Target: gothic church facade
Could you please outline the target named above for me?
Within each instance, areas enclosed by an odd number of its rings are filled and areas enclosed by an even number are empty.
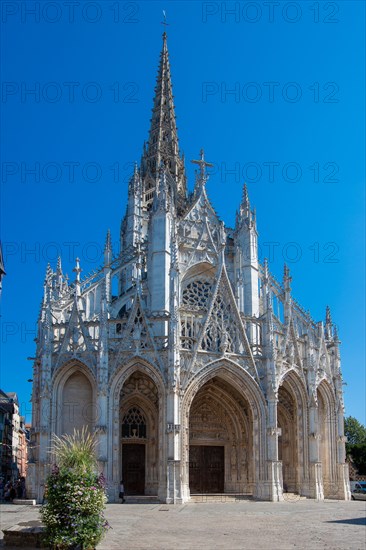
[[[70,284],[63,273],[60,259],[55,272],[48,266],[39,321],[33,384],[32,454],[29,466],[29,493],[41,501],[45,478],[50,468],[51,434],[62,435],[85,426],[97,436],[99,466],[108,479],[110,501],[118,501],[119,479],[124,478],[127,494],[154,495],[163,503],[187,503],[194,493],[245,493],[259,499],[280,501],[286,491],[314,498],[350,499],[343,427],[343,398],[338,335],[327,308],[325,323],[315,321],[291,296],[291,277],[287,266],[281,283],[270,274],[267,262],[259,264],[257,250],[257,223],[245,186],[234,229],[224,226],[206,196],[207,165],[202,151],[198,160],[194,191],[188,194],[184,160],[179,150],[166,36],[164,32],[148,142],[129,182],[127,208],[120,232],[121,253],[113,258],[110,232],[106,237],[103,268],[84,279],[77,259],[74,282]]]

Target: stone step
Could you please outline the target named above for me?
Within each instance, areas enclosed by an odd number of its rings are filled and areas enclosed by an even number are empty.
[[[247,493],[216,493],[218,494],[212,493],[214,494],[190,494],[190,502],[199,503],[215,502],[219,503],[228,502],[232,502],[240,500],[252,500],[252,495]]]
[[[307,497],[300,495],[296,493],[290,492],[284,492],[283,495],[284,501],[293,502],[295,502],[301,500],[306,500],[307,498]]]
[[[13,504],[22,505],[28,505],[35,506],[36,504],[36,500],[34,499],[13,499]]]
[[[22,522],[11,527],[3,530],[5,547],[21,547],[29,549],[34,548],[46,548],[47,546],[42,544],[42,538],[44,531],[41,521],[37,520],[32,520],[34,521]]]
[[[125,496],[125,504],[156,504],[160,503],[160,501],[156,495],[131,495],[129,496]]]

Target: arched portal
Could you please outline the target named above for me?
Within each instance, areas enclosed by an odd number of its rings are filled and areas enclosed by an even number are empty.
[[[201,493],[246,493],[251,492],[253,480],[253,423],[250,407],[245,397],[227,381],[216,375],[203,385],[196,394],[191,405],[189,415],[189,488],[190,494]]]
[[[126,494],[130,495],[157,494],[159,482],[159,446],[158,441],[159,431],[158,427],[159,417],[159,403],[158,390],[153,380],[146,374],[139,371],[134,371],[125,382],[122,388],[120,396],[120,443],[121,453],[120,468],[121,478],[124,482]]]

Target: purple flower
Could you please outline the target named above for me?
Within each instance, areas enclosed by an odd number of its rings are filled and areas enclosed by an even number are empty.
[[[106,479],[103,473],[104,472],[101,472],[98,478],[98,484],[103,488],[107,487],[106,486]]]

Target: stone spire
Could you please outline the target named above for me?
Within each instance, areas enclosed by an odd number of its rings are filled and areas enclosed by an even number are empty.
[[[326,309],[326,323],[327,325],[331,325],[332,323],[330,307],[327,304]]]
[[[250,211],[250,204],[247,186],[245,182],[243,188],[242,203],[241,201],[240,211],[241,215],[245,217],[245,218],[249,217]]]
[[[136,161],[134,164],[134,171],[133,175],[130,180],[129,185],[129,194],[135,195],[139,195],[140,191],[140,176],[138,166]]]
[[[161,52],[154,97],[151,122],[147,147],[144,150],[141,166],[142,177],[144,180],[144,187],[145,195],[152,186],[151,180],[156,181],[159,176],[159,169],[162,162],[165,166],[167,171],[172,176],[172,181],[176,188],[175,191],[179,193],[182,197],[186,198],[186,178],[183,160],[179,152],[179,148],[175,113],[174,106],[166,31],[163,34],[163,43]]]
[[[68,286],[67,281],[64,275],[62,270],[62,266],[61,257],[58,255],[56,272],[49,277],[54,280],[52,285],[53,289],[53,297],[57,300],[61,298],[66,290]]]
[[[330,306],[326,306],[326,310],[325,329],[325,338],[327,339],[331,339],[333,334],[332,335],[333,331],[332,329],[333,327],[331,316]]]
[[[61,256],[58,256],[57,262],[56,275],[56,283],[59,290],[62,290],[63,282],[63,276],[62,267]]]
[[[44,283],[45,285],[50,283],[51,280],[53,275],[53,271],[49,262],[48,263],[46,269],[46,273]]]
[[[240,206],[239,212],[237,212],[236,223],[236,227],[238,228],[243,225],[244,220],[248,227],[256,227],[256,217],[255,210],[252,211],[251,209],[248,191],[246,183],[244,183],[243,189],[242,200]]]
[[[79,298],[80,296],[81,298],[81,279],[80,275],[82,270],[80,267],[80,259],[77,257],[75,261],[75,266],[73,270],[74,273],[75,271],[75,290],[76,288],[75,296]]]
[[[292,278],[290,274],[290,270],[288,266],[285,263],[284,265],[283,284],[284,289],[286,294],[290,295],[289,294],[291,290],[291,284]]]
[[[111,234],[110,229],[108,229],[106,237],[105,245],[104,250],[104,265],[109,267],[112,260],[112,253]]]
[[[58,256],[57,261],[57,272],[58,274],[62,274],[62,265],[61,256]]]

